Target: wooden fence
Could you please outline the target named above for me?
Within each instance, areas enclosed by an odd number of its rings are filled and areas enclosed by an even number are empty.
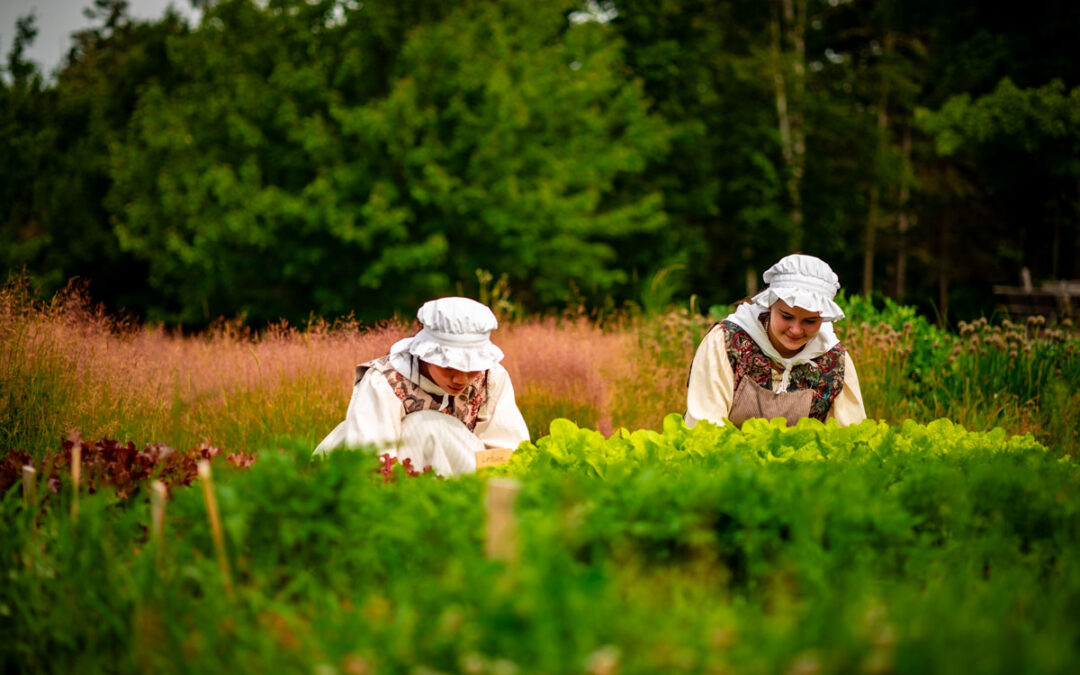
[[[1019,318],[1035,315],[1044,316],[1050,322],[1069,317],[1075,317],[1080,307],[1080,280],[1063,280],[1042,283],[1040,287],[1034,288],[1028,283],[1018,287],[1002,286],[994,286],[993,290],[998,299],[998,309],[1007,313],[1010,317]]]

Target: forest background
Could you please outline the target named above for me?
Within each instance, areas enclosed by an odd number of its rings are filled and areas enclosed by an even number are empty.
[[[495,282],[527,313],[585,306],[600,311],[635,305],[648,309],[696,294],[704,306],[731,302],[754,290],[764,269],[786,252],[803,251],[829,260],[850,294],[890,297],[948,321],[990,313],[995,284],[1017,284],[1025,267],[1035,280],[1080,278],[1080,4],[1065,0],[1033,0],[1022,6],[966,0],[648,0],[527,2],[523,0],[195,0],[197,23],[173,12],[151,21],[130,19],[125,0],[94,0],[91,28],[73,35],[71,50],[55,72],[46,74],[23,54],[36,35],[33,18],[19,20],[0,80],[0,262],[10,275],[29,274],[44,298],[78,277],[106,308],[152,321],[198,327],[224,315],[258,323],[349,315],[368,321],[411,310],[430,297],[451,293],[474,295]]]

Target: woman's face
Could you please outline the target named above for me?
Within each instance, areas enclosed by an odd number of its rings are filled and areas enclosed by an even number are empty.
[[[483,371],[463,371],[439,366],[426,362],[421,362],[421,373],[446,392],[454,396],[461,394],[465,388],[481,375]]]
[[[790,358],[799,352],[807,342],[813,338],[821,328],[822,320],[819,312],[811,312],[801,308],[791,306],[781,300],[777,300],[771,307],[768,333],[771,343],[783,357]]]

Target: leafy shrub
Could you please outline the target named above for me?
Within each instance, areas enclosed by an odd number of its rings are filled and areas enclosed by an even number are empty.
[[[552,424],[551,434],[521,448],[508,465],[447,481],[426,473],[404,481],[408,468],[357,450],[313,461],[306,443],[280,442],[243,472],[224,465],[214,478],[235,585],[229,591],[218,568],[202,490],[173,490],[162,541],[148,539],[146,502],[136,497],[119,510],[106,489],[85,497],[77,524],[66,513],[69,491],[61,487],[55,508],[35,513],[11,490],[0,505],[7,528],[0,554],[8,584],[0,588],[0,611],[8,637],[0,648],[0,663],[8,670],[200,671],[473,672],[698,672],[717,668],[770,673],[813,664],[825,671],[951,672],[959,662],[976,664],[980,672],[1063,672],[1080,654],[1080,470],[1027,436],[1009,436],[1003,431],[971,432],[946,420],[895,425],[872,421],[847,428],[806,419],[791,429],[759,419],[738,429],[702,423],[689,430],[675,414],[665,419],[661,430],[619,431],[609,437],[562,420]],[[484,556],[484,480],[497,474],[517,477],[523,485],[516,504],[519,561],[509,564]]]

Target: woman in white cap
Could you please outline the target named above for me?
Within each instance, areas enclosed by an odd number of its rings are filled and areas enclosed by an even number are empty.
[[[488,307],[476,301],[456,296],[427,301],[416,313],[423,328],[414,336],[396,342],[388,355],[356,366],[354,389],[345,419],[315,449],[316,456],[344,447],[371,446],[402,461],[410,458],[413,469],[421,471],[430,466],[441,476],[452,476],[476,470],[475,452],[492,448],[515,448],[523,441],[529,441],[529,431],[516,403],[508,372],[499,364],[504,353],[490,341],[490,332],[497,328],[497,319]]]
[[[704,419],[720,424],[729,421],[739,427],[746,419],[784,417],[791,426],[801,418],[834,419],[841,425],[855,424],[867,418],[853,360],[833,332],[832,323],[845,315],[833,298],[840,287],[837,276],[825,262],[813,256],[797,254],[784,257],[762,275],[768,287],[710,329],[696,351],[688,381],[686,423],[691,426]]]

